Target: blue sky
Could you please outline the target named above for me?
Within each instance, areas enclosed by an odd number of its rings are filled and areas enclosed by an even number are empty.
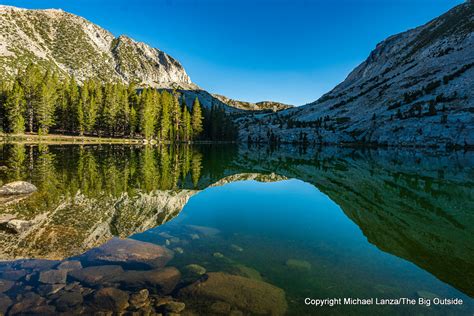
[[[139,41],[143,41],[168,53],[181,62],[194,82],[208,91],[247,101],[273,100],[298,105],[313,101],[343,80],[352,69],[365,59],[378,42],[391,35],[425,23],[463,1],[459,0],[255,0],[159,0],[151,1],[107,0],[15,0],[0,3],[29,8],[58,8],[80,15],[118,35],[125,34]]]

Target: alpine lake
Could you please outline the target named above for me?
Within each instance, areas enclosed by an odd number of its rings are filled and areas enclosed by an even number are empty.
[[[116,315],[470,315],[474,315],[474,152],[403,149],[355,149],[335,147],[266,146],[248,145],[200,145],[190,146],[1,144],[0,149],[0,185],[20,180],[34,184],[38,190],[30,195],[0,197],[0,314],[11,315]]]

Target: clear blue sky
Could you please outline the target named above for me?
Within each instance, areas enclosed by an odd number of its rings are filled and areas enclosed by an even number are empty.
[[[116,0],[24,0],[4,1],[0,3],[29,8],[58,8],[80,15],[117,35],[125,34],[137,40],[145,42],[166,52],[181,62],[194,82],[210,92],[223,94],[229,97],[247,101],[273,100],[298,105],[313,101],[342,81],[353,68],[365,59],[378,42],[391,35],[425,23],[463,1],[459,0],[258,0],[150,0],[146,1]]]

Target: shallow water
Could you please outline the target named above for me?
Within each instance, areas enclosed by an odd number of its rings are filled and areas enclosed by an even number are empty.
[[[102,245],[115,236],[153,243],[172,250],[175,256],[166,264],[181,271],[181,278],[170,293],[156,293],[149,304],[159,313],[161,307],[155,301],[165,294],[187,305],[183,313],[213,314],[236,312],[255,313],[255,306],[241,304],[197,291],[183,296],[186,287],[195,282],[206,282],[206,275],[190,272],[188,265],[193,264],[205,269],[206,273],[221,272],[254,280],[253,287],[269,283],[284,291],[284,302],[274,304],[288,307],[272,310],[293,315],[350,313],[355,314],[450,314],[471,315],[474,311],[474,182],[474,156],[470,153],[441,153],[410,151],[367,151],[332,148],[317,149],[292,147],[269,148],[220,146],[182,147],[82,146],[35,146],[5,145],[1,147],[0,178],[4,183],[20,179],[30,181],[39,187],[39,191],[21,200],[0,205],[1,214],[12,214],[29,224],[22,232],[0,231],[2,278],[11,278],[12,271],[26,271],[5,294],[12,300],[7,311],[12,312],[15,302],[25,301],[28,292],[39,293],[51,313],[58,313],[61,296],[75,290],[63,288],[53,294],[45,294],[38,276],[68,258],[78,259],[84,267],[105,264],[91,259],[89,250]],[[317,307],[305,304],[305,298],[371,298],[375,299],[410,298],[416,301],[415,305],[385,305]],[[97,307],[95,295],[100,287],[113,285],[132,295],[138,288],[109,281],[102,284],[79,284],[83,303],[68,307],[73,313],[85,313]],[[434,305],[434,297],[463,299],[461,306]],[[128,270],[149,269],[130,262],[118,262]],[[431,305],[418,304],[420,298],[431,298]],[[69,274],[65,282],[71,285],[78,280]],[[221,292],[232,291],[224,282]],[[36,259],[25,265],[23,258]],[[141,286],[153,292],[153,285]],[[266,306],[264,300],[253,303]],[[48,259],[49,265],[37,259]]]

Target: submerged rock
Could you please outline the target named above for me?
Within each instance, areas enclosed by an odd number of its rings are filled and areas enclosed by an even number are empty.
[[[173,301],[171,301],[163,305],[163,309],[168,313],[178,313],[182,312],[185,308],[186,307],[185,303],[181,302]]]
[[[103,283],[108,280],[112,279],[124,273],[124,269],[120,266],[114,265],[106,265],[102,266],[97,266],[87,267],[82,269],[69,271],[69,275],[84,284],[94,286]]]
[[[202,306],[203,302],[209,301],[208,306],[212,306],[213,302],[226,302],[232,307],[254,314],[284,315],[287,309],[287,304],[284,291],[281,289],[265,282],[219,272],[206,274],[202,279],[180,290],[178,296],[186,302],[194,303],[198,306]],[[202,311],[209,314],[209,311]]]
[[[50,270],[48,271],[44,271],[39,274],[39,282],[47,284],[66,284],[67,272],[66,270]]]
[[[177,254],[182,254],[184,253],[184,249],[180,247],[177,247],[173,249]]]
[[[191,225],[187,225],[189,228],[203,235],[208,236],[214,236],[220,233],[220,229],[219,231],[217,228],[205,226]]]
[[[216,253],[213,253],[213,257],[221,259],[225,257],[222,253],[218,252],[214,252]]]
[[[15,283],[15,282],[8,280],[0,280],[0,293],[3,293],[7,291],[12,288]]]
[[[311,265],[308,261],[295,259],[288,259],[286,262],[286,266],[291,269],[300,270],[309,270],[311,269]]]
[[[79,292],[68,292],[64,291],[56,300],[55,303],[57,310],[61,312],[65,312],[69,311],[75,307],[83,304],[83,297],[81,293]]]
[[[24,270],[6,270],[8,271],[4,271],[0,274],[0,278],[5,280],[16,281],[21,279],[27,275],[27,272]]]
[[[129,302],[130,306],[134,308],[135,309],[139,309],[145,306],[149,305],[149,292],[147,289],[143,289],[135,293],[131,294],[130,297]]]
[[[94,295],[93,302],[93,306],[98,310],[102,310],[116,312],[120,312],[126,309],[129,305],[128,301],[129,297],[128,293],[112,287],[104,288],[97,291]]]
[[[69,261],[65,261],[58,265],[57,269],[59,270],[63,270],[70,271],[80,269],[82,268],[82,265],[80,261],[75,260],[71,260]]]
[[[235,268],[237,273],[236,274],[252,279],[262,281],[263,279],[260,273],[260,272],[253,268],[241,264],[237,264],[233,267]]]
[[[119,283],[122,287],[127,288],[140,289],[147,288],[154,292],[154,293],[165,294],[172,292],[180,280],[181,276],[180,271],[173,267],[168,267],[163,269],[147,270],[143,271],[133,270],[128,270],[121,273],[112,278],[106,280],[111,283]]]
[[[151,243],[130,239],[124,239],[114,238],[102,246],[87,252],[85,256],[88,261],[95,262],[104,262],[110,264],[117,264],[130,266],[139,265],[144,265],[153,268],[162,268],[172,259],[173,253],[168,249]]]
[[[7,295],[1,294],[0,295],[0,315],[2,314],[6,314],[6,312],[10,306],[11,306],[13,302]]]
[[[230,247],[231,249],[238,252],[242,252],[243,250],[243,248],[235,244],[232,244]]]
[[[0,196],[5,195],[14,195],[29,194],[34,192],[37,191],[37,187],[32,184],[28,182],[22,181],[16,181],[14,182],[8,183],[0,187]]]
[[[47,284],[45,285],[40,285],[37,290],[38,294],[42,295],[43,296],[49,296],[54,294],[58,292],[65,287],[65,284]]]
[[[9,315],[54,315],[55,311],[54,307],[48,306],[45,299],[37,294],[32,292],[28,292],[23,296],[19,302],[15,304],[11,307],[9,311]]]
[[[193,275],[199,276],[205,274],[207,269],[197,264],[190,264],[185,267],[187,273]]]

